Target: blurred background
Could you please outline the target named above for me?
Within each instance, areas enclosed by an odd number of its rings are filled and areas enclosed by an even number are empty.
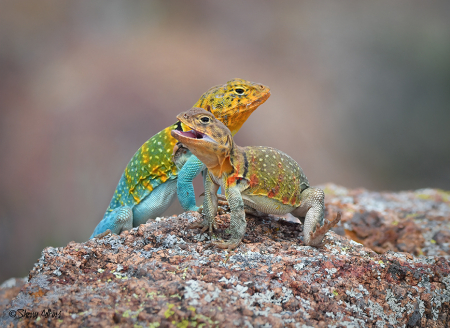
[[[331,182],[352,188],[362,187],[374,190],[402,190],[428,187],[450,189],[450,1],[341,1],[337,2],[236,0],[220,1],[15,1],[0,2],[0,283],[11,276],[26,276],[43,248],[65,246],[70,240],[85,241],[102,218],[125,166],[139,147],[154,134],[173,123],[177,114],[191,107],[208,88],[237,77],[269,85],[273,94],[249,119],[236,137],[238,145],[267,145],[283,150],[299,162],[313,185]],[[177,201],[166,214],[181,213]],[[196,183],[196,194],[203,192],[199,179]]]

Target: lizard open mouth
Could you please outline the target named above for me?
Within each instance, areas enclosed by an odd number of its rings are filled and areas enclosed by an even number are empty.
[[[207,135],[193,129],[192,130],[186,131],[173,130],[175,133],[184,137],[192,139],[203,139],[206,141],[213,142],[217,142],[215,141]]]
[[[188,130],[190,131],[178,131],[178,135],[179,134],[185,137],[197,139],[203,139],[203,134],[197,131],[193,130]]]

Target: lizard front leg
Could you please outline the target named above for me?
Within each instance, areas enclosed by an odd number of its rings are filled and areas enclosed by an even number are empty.
[[[192,155],[186,162],[181,169],[178,174],[177,185],[177,191],[178,199],[181,205],[185,211],[198,211],[199,207],[196,205],[195,194],[193,184],[193,180],[201,171],[205,169],[204,164],[196,157]]]
[[[240,243],[245,233],[247,223],[245,217],[244,204],[241,193],[240,189],[236,186],[231,187],[227,186],[225,188],[225,194],[230,206],[231,214],[230,222],[230,226],[231,240],[224,242],[213,242],[214,245],[220,248],[231,250],[237,247]]]
[[[191,224],[189,228],[202,228],[202,232],[204,232],[208,229],[211,236],[215,217],[217,213],[218,200],[217,197],[217,192],[219,188],[219,185],[213,182],[208,172],[207,171],[204,181],[204,186],[205,192],[203,206],[203,215],[204,217],[203,222]]]

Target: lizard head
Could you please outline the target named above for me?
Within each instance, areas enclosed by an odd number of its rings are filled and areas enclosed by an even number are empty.
[[[214,175],[220,177],[224,171],[229,171],[231,168],[229,159],[229,155],[233,145],[233,139],[230,130],[211,113],[201,108],[194,108],[179,114],[176,118],[192,130],[186,131],[172,130],[171,135],[186,147],[206,165],[208,169],[212,170]]]
[[[199,107],[208,111],[228,127],[233,137],[254,110],[268,99],[270,95],[270,88],[261,84],[248,81],[237,78],[227,82],[226,84],[214,86],[204,93],[199,100],[193,107]]]

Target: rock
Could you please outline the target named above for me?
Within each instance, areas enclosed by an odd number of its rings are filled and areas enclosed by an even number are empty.
[[[7,306],[10,301],[17,296],[20,291],[22,287],[28,280],[27,278],[11,278],[6,281],[0,285],[0,312],[4,312],[3,311]]]
[[[248,226],[244,241],[234,252],[208,247],[209,236],[187,228],[189,222],[200,219],[200,215],[195,212],[155,220],[118,236],[111,235],[81,243],[70,242],[65,248],[46,248],[30,273],[28,281],[13,300],[5,307],[0,320],[0,326],[51,326],[106,326],[179,327],[272,327],[362,327],[366,326],[389,327],[447,327],[450,320],[450,264],[446,248],[450,204],[446,193],[432,190],[400,193],[372,193],[362,190],[351,190],[327,184],[327,211],[330,218],[342,210],[343,221],[339,229],[348,236],[340,236],[333,232],[327,233],[324,247],[319,249],[303,245],[300,224],[279,219],[248,217]],[[220,219],[221,230],[217,230],[217,237],[226,237],[229,220],[225,210]],[[348,235],[376,247],[379,253],[350,239]],[[411,245],[408,234],[413,234],[415,240]],[[391,251],[405,249],[412,253]],[[415,252],[428,255],[412,256]],[[26,313],[28,317],[17,319]]]
[[[322,186],[326,194],[327,208],[330,217],[338,211],[343,213],[340,225],[333,229],[337,233],[344,235],[374,250],[379,253],[383,253],[387,251],[406,252],[417,256],[422,255],[445,256],[450,255],[450,228],[448,224],[450,217],[450,193],[441,190],[427,189],[422,189],[414,191],[395,192],[372,192],[362,189],[352,190],[330,184]]]

